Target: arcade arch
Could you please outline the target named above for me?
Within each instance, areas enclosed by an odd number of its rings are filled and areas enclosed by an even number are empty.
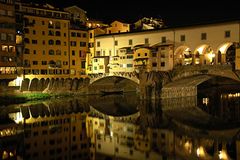
[[[192,56],[191,49],[187,46],[180,46],[175,50],[174,57],[174,65],[191,65],[193,61]]]

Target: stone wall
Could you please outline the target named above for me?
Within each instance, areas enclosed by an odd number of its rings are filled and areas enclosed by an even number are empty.
[[[29,79],[24,79],[20,88],[20,91],[35,91],[53,93],[59,93],[63,92],[64,93],[69,92],[73,92],[86,93],[88,89],[87,90],[89,83],[89,78],[81,79],[83,78],[77,79],[78,78],[70,79],[72,78],[64,79],[58,79],[60,78],[54,79],[55,78],[51,79],[38,79],[36,78],[31,80]]]

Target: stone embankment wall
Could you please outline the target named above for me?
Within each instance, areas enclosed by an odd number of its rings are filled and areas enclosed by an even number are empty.
[[[163,86],[171,81],[171,78],[169,72],[155,72],[151,71],[153,72],[141,72],[139,75],[140,82],[139,86],[140,92],[140,99],[157,99],[161,98],[161,94]]]
[[[90,81],[89,78],[81,79],[83,78],[77,79],[78,78],[70,79],[71,78],[65,79],[38,79],[36,78],[31,80],[27,79],[24,79],[20,88],[20,91],[35,91],[53,93],[61,93],[74,92],[85,93],[89,90],[87,89]]]

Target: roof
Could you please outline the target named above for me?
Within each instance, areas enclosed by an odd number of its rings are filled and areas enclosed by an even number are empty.
[[[214,21],[213,19],[213,21],[203,22],[191,24],[180,25],[176,26],[166,27],[158,29],[141,30],[128,32],[115,33],[109,34],[105,34],[96,36],[96,37],[100,37],[118,35],[123,35],[139,33],[143,33],[146,32],[144,33],[156,32],[161,31],[174,30],[185,28],[188,28],[192,27],[190,28],[199,27],[203,27],[207,25],[213,25],[231,23],[240,23],[240,19],[238,18],[236,19],[218,20]]]

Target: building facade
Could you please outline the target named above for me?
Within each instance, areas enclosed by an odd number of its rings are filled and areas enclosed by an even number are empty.
[[[15,79],[17,76],[17,58],[16,53],[15,26],[15,1],[13,0],[1,0],[0,3],[0,47],[1,45],[0,54],[0,79]]]
[[[25,4],[21,3],[19,9],[22,14],[23,19],[24,37],[23,66],[23,72],[24,78],[71,78],[85,76],[85,61],[86,53],[88,50],[88,32],[78,22],[78,18],[75,22],[75,19],[71,19],[71,14],[68,12],[59,9],[49,5],[45,5],[41,6],[36,4],[35,5]]]
[[[189,65],[191,64],[196,65],[227,64],[232,64],[234,68],[239,62],[235,60],[235,53],[239,43],[239,21],[232,21],[230,22],[223,22],[201,25],[177,27],[178,28],[167,28],[156,30],[141,31],[137,32],[121,33],[97,36],[95,44],[96,42],[95,56],[109,56],[110,64],[114,64],[114,57],[119,55],[122,48],[130,47],[135,53],[132,64],[139,65],[138,63],[143,63],[138,59],[145,58],[145,62],[151,59],[152,63],[148,62],[149,70],[157,67],[159,71],[165,71],[173,69],[174,66],[179,65]],[[146,52],[143,57],[138,55],[137,51]],[[144,50],[145,46],[147,46],[149,50]],[[144,46],[140,51],[139,47]],[[120,66],[119,72],[123,69]],[[125,66],[127,64],[122,64],[121,66]],[[151,57],[153,54],[156,58]],[[113,71],[116,72],[117,68]]]

